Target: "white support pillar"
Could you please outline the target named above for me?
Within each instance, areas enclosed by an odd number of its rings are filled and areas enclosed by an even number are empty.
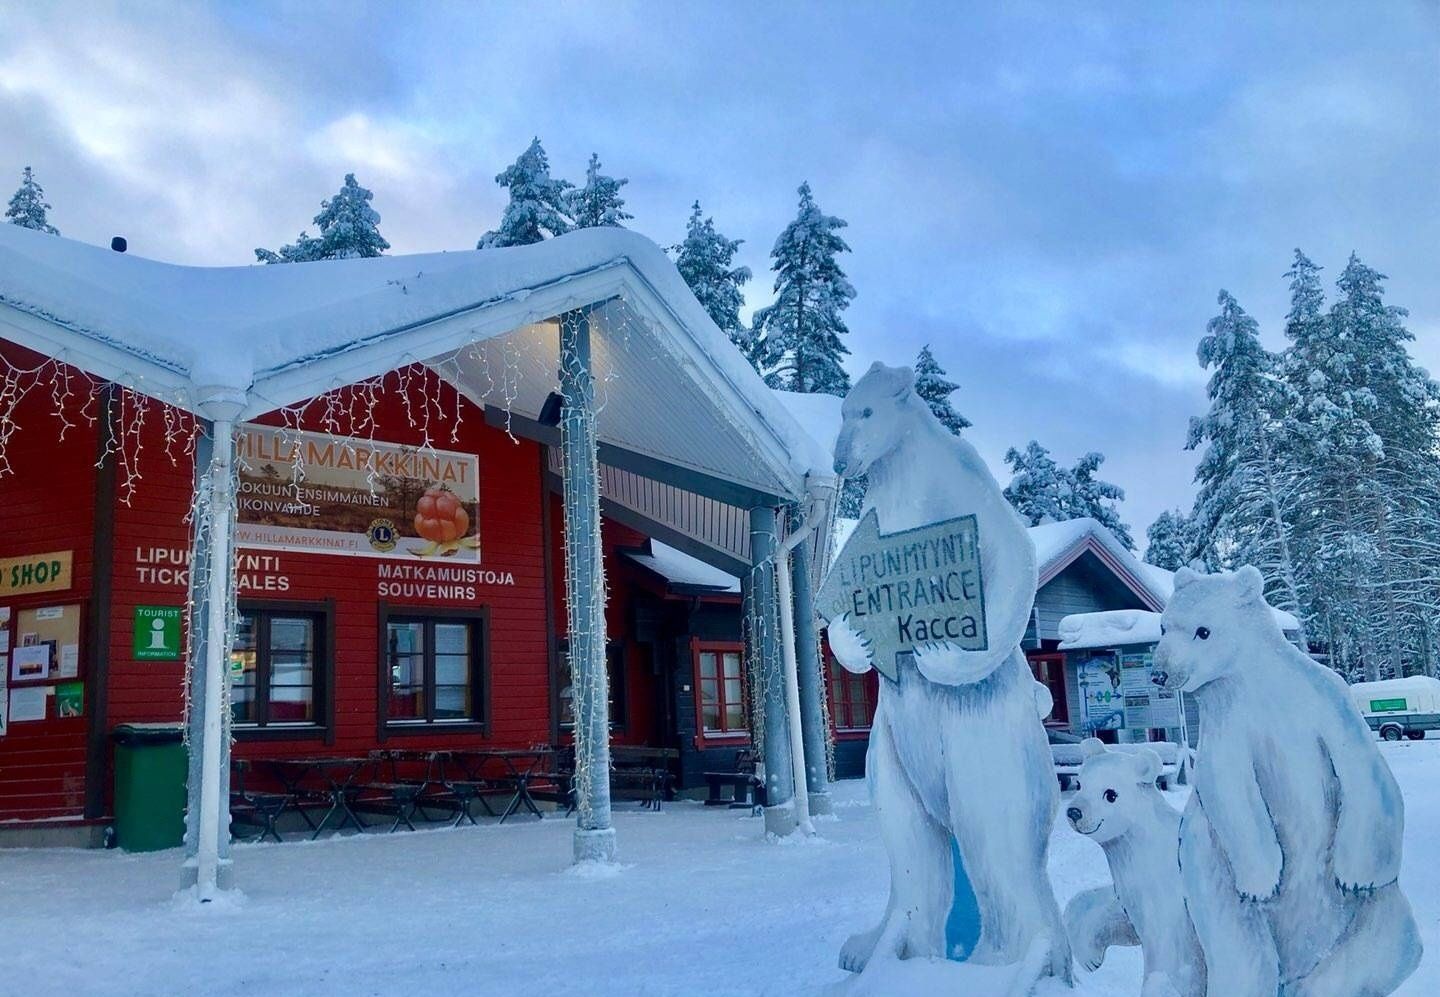
[[[234,420],[244,408],[244,399],[229,392],[202,393],[201,411],[211,419],[210,459],[203,482],[208,513],[203,536],[197,535],[197,547],[203,545],[206,569],[203,602],[198,603],[190,625],[203,629],[204,640],[195,642],[204,654],[190,666],[202,673],[195,685],[202,698],[190,704],[192,713],[199,707],[199,717],[191,728],[201,736],[197,746],[192,732],[190,750],[200,754],[198,794],[192,785],[188,798],[195,810],[193,848],[196,891],[201,902],[209,902],[229,883],[228,864],[229,823],[228,814],[229,725],[225,713],[225,691],[229,680],[230,622],[233,601],[231,540],[234,516],[232,469],[234,446]],[[192,571],[200,571],[201,564],[192,564]]]
[[[611,820],[608,675],[606,667],[605,584],[600,533],[599,482],[589,312],[583,309],[561,315],[560,383],[563,400],[561,415],[567,623],[571,674],[574,691],[577,811],[573,848],[574,861],[612,862],[616,855],[616,836]]]

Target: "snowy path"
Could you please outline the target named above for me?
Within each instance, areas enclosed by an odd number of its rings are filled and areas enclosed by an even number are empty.
[[[0,852],[0,981],[3,994],[161,995],[462,994],[711,995],[818,994],[845,978],[834,966],[840,943],[879,914],[886,885],[884,859],[861,782],[839,785],[840,819],[822,824],[823,841],[780,846],[762,843],[757,819],[682,803],[655,814],[629,811],[616,815],[626,868],[614,877],[592,879],[566,871],[572,825],[564,820],[237,848],[236,864],[245,899],[229,908],[203,910],[173,902],[177,853],[132,856],[117,852],[42,850]],[[1440,741],[1383,746],[1408,799],[1405,879],[1428,949],[1425,962],[1400,993],[1413,997],[1440,991],[1440,874],[1435,833],[1440,814]],[[1051,866],[1062,903],[1078,890],[1108,879],[1100,849],[1064,827],[1056,828]],[[1101,971],[1085,978],[1077,994],[1134,997],[1139,983],[1138,953],[1115,950]]]

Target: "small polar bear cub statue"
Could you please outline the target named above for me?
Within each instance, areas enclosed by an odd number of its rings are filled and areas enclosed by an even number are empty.
[[[1074,954],[1088,970],[1096,970],[1104,960],[1107,948],[1113,945],[1141,946],[1144,960],[1145,997],[1205,997],[1205,960],[1184,902],[1178,857],[1180,814],[1166,802],[1156,785],[1162,760],[1153,750],[1112,751],[1096,738],[1084,741],[1085,760],[1080,770],[1078,791],[1068,802],[1065,813],[1073,829],[1102,846],[1114,885],[1081,892],[1065,907],[1064,920]]]

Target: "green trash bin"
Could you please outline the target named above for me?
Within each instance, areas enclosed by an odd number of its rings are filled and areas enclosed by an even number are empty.
[[[188,759],[181,725],[168,723],[119,724],[112,732],[115,748],[115,781],[114,794],[116,843],[125,850],[135,852],[160,850],[179,846],[183,843]]]

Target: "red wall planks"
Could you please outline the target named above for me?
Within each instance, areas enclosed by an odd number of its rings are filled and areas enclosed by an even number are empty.
[[[97,428],[82,414],[86,400],[73,396],[61,407],[71,426],[62,432],[63,421],[56,415],[56,394],[47,374],[19,403],[11,417],[19,426],[4,449],[11,471],[0,478],[0,558],[62,550],[73,551],[72,585],[70,590],[12,597],[0,604],[11,609],[10,638],[18,643],[15,615],[23,609],[87,602],[91,591],[96,469]],[[11,723],[7,736],[0,738],[0,821],[75,815],[82,811],[85,766],[86,724],[82,717]],[[44,357],[0,340],[0,354],[8,364],[27,369],[42,365]],[[71,370],[74,389],[89,398],[90,385]],[[93,400],[87,414],[95,416]]]
[[[549,643],[546,625],[545,545],[551,545],[556,630],[564,633],[562,524],[559,499],[542,491],[540,446],[487,426],[480,410],[433,376],[408,380],[409,406],[398,378],[392,375],[373,410],[376,438],[419,446],[425,433],[413,423],[428,396],[435,447],[479,455],[482,568],[514,584],[464,583],[474,592],[429,592],[416,584],[383,591],[379,559],[241,549],[240,596],[243,601],[334,601],[334,723],[330,736],[254,741],[239,733],[236,756],[367,752],[378,745],[378,645],[381,600],[393,610],[486,606],[490,612],[490,734],[438,730],[392,737],[388,743],[405,747],[525,746],[551,737]],[[150,401],[141,429],[138,478],[121,473],[114,507],[108,698],[103,730],[124,722],[179,721],[184,709],[184,662],[136,660],[132,650],[136,606],[184,606],[188,582],[189,512],[195,469],[185,447],[193,424],[182,414]],[[87,601],[91,597],[98,429],[81,416],[79,399],[65,409],[73,425],[61,442],[50,391],[36,388],[14,413],[21,426],[5,450],[15,473],[0,479],[0,558],[50,550],[74,550],[72,590],[12,599],[12,612],[33,606]],[[0,741],[0,820],[79,816],[84,802],[86,719],[22,722]],[[624,637],[631,627],[633,588],[645,583],[618,552],[644,544],[643,535],[607,520],[602,537],[610,589],[606,625],[611,637]],[[652,668],[642,646],[626,641],[627,724],[616,740],[641,744],[654,736]],[[36,366],[45,359],[0,340],[0,352],[11,364]],[[553,535],[544,536],[541,504],[552,501]],[[299,427],[323,432],[318,404]],[[82,651],[81,675],[86,675],[88,652]],[[87,712],[94,702],[87,683]]]

